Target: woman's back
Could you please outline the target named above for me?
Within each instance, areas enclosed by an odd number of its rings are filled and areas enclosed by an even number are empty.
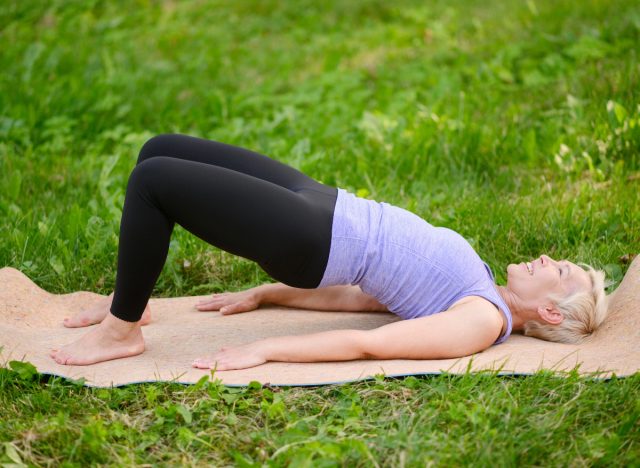
[[[466,296],[481,296],[495,304],[507,318],[507,331],[496,343],[504,341],[510,335],[512,324],[511,313],[496,289],[491,271],[465,239],[456,232],[446,228],[433,226],[415,214],[387,203],[360,198],[343,189],[339,189],[333,220],[331,247],[327,267],[319,287],[341,284],[358,284],[362,291],[373,296],[392,312],[405,319],[417,318],[446,310],[457,301]]]

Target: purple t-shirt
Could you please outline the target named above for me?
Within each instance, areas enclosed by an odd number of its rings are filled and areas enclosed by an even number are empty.
[[[509,309],[497,290],[491,270],[470,245],[461,235],[447,228],[433,226],[412,212],[383,202],[361,198],[339,187],[334,214],[329,258],[323,277],[318,287],[342,284],[359,285],[363,292],[373,296],[395,314],[404,319],[412,319],[445,311],[458,300],[471,295],[483,297],[497,306],[507,319],[507,330],[494,344],[505,342],[512,330],[512,317]]]

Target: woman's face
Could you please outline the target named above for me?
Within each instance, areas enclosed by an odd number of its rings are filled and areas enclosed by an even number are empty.
[[[534,307],[546,306],[549,301],[549,294],[567,295],[579,290],[589,290],[591,286],[591,281],[587,272],[580,267],[566,260],[556,261],[546,255],[542,255],[533,261],[516,264],[510,264],[507,269],[507,288],[519,297],[525,304]]]

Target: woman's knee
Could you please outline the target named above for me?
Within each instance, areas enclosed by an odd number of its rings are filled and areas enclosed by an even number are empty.
[[[156,156],[158,157],[149,158],[139,162],[133,169],[129,177],[128,184],[129,188],[133,187],[138,188],[145,186],[150,186],[156,183],[162,183],[163,180],[166,180],[167,175],[171,170],[169,166],[173,158],[161,156]]]
[[[178,134],[159,134],[148,139],[143,145],[138,155],[137,164],[139,164],[148,159],[159,156],[171,156],[170,146],[181,136]]]

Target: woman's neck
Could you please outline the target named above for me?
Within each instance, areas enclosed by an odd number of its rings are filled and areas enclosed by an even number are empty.
[[[511,311],[512,317],[512,330],[516,331],[524,329],[524,324],[529,321],[535,319],[531,312],[526,309],[519,298],[510,290],[505,286],[496,285],[497,289],[503,299]]]

